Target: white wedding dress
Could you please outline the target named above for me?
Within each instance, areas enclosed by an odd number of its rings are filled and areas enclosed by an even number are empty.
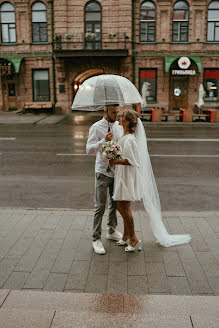
[[[127,159],[131,165],[115,165],[114,188],[114,192],[113,199],[117,201],[138,201],[142,199],[141,194],[140,181],[139,170],[140,162],[137,143],[136,139],[134,134],[127,134],[122,137],[118,142],[122,148],[122,159]]]
[[[158,243],[163,246],[166,247],[188,243],[189,243],[192,237],[188,234],[183,234],[173,235],[168,233],[163,223],[162,219],[162,215],[159,195],[156,183],[153,172],[147,146],[147,139],[144,127],[139,117],[137,127],[135,133],[139,154],[140,160],[140,164],[139,171],[142,184],[142,199],[145,209],[148,214],[152,231]]]
[[[152,231],[156,239],[157,243],[165,247],[189,243],[192,237],[188,234],[172,235],[168,233],[163,223],[159,195],[147,147],[147,140],[144,127],[139,117],[135,135],[129,134],[122,137],[119,141],[123,149],[122,158],[128,160],[131,165],[115,165],[114,190],[114,194],[113,196],[114,200],[120,200],[133,201],[142,199],[145,209],[148,214]]]

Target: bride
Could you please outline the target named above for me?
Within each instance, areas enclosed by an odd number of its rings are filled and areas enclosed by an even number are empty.
[[[144,207],[149,216],[152,230],[159,244],[165,247],[187,243],[192,239],[189,234],[178,235],[169,235],[162,220],[161,210],[159,196],[147,148],[147,144],[145,131],[143,125],[136,112],[132,110],[125,110],[118,115],[119,124],[123,126],[124,132],[124,136],[118,141],[122,148],[122,159],[108,161],[110,165],[115,165],[114,188],[114,192],[113,199],[117,201],[117,208],[123,218],[124,226],[124,231],[122,239],[116,245],[127,245],[128,241],[130,242],[124,251],[130,251],[141,250],[141,241],[137,238],[134,227],[134,222],[131,210],[131,202],[143,199]]]

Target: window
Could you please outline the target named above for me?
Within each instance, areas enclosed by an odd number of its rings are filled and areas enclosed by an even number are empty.
[[[101,32],[101,24],[102,26],[101,17],[101,7],[98,2],[94,1],[92,1],[87,4],[85,8],[85,48],[90,50],[95,49],[101,49],[102,45],[101,44],[101,37],[102,39]]]
[[[140,13],[140,42],[155,42],[156,28],[156,8],[153,2],[149,1],[146,1],[141,4]]]
[[[50,96],[49,77],[49,70],[33,70],[33,101],[48,101],[50,100]]]
[[[145,98],[147,103],[152,103],[156,102],[156,92],[157,86],[156,88],[157,82],[157,70],[155,69],[140,69],[140,92],[142,95],[143,99]]]
[[[32,6],[32,41],[33,43],[37,42],[36,43],[40,42],[40,43],[49,41],[48,40],[47,33],[47,17],[46,6],[44,3],[40,2],[35,2]]]
[[[188,4],[184,1],[180,1],[176,2],[173,8],[173,29],[172,38],[173,42],[188,42],[188,29],[189,13],[189,9]]]
[[[219,1],[214,1],[210,3],[208,9],[208,20],[207,37],[207,41],[212,42],[219,42]]]
[[[15,13],[14,8],[12,4],[8,2],[6,2],[1,5],[0,10],[1,30],[1,42],[4,43],[16,43],[16,30],[15,17]]]
[[[204,72],[204,84],[205,96],[204,101],[209,102],[219,102],[219,69],[205,69]]]

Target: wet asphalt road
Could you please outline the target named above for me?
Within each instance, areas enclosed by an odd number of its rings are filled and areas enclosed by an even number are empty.
[[[67,116],[57,124],[44,125],[6,124],[0,125],[0,206],[5,207],[12,206],[38,208],[68,208],[89,209],[93,208],[94,174],[94,157],[71,155],[72,154],[85,154],[85,147],[89,127],[98,117]],[[190,210],[199,211],[219,210],[219,126],[202,124],[204,126],[185,126],[165,125],[161,126],[151,125],[146,127],[148,142],[148,146],[160,195],[163,210]],[[136,203],[133,208],[141,208],[141,203]],[[181,139],[193,139],[186,141],[181,141]],[[12,137],[16,140],[5,140]]]

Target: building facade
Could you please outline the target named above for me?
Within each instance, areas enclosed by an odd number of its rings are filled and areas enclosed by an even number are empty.
[[[105,73],[119,74],[131,79],[147,102],[147,106],[163,108],[167,111],[182,108],[193,108],[199,97],[199,85],[203,84],[205,92],[204,100],[207,107],[219,107],[219,1],[197,0],[181,1],[165,0],[151,1],[129,0],[101,0],[97,1],[77,0],[54,0],[44,1],[16,0],[4,1],[0,0],[0,110],[22,109],[26,103],[51,103],[56,111],[69,112],[75,95],[81,83],[89,77]]]

